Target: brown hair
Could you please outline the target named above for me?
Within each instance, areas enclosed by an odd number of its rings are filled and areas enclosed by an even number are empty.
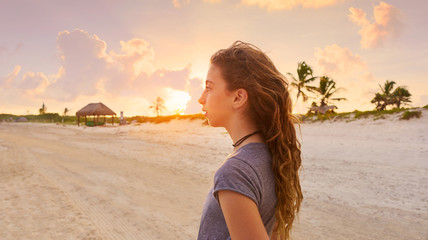
[[[301,145],[297,138],[294,124],[299,123],[298,119],[292,114],[292,104],[288,89],[288,84],[286,79],[276,68],[268,56],[255,46],[241,41],[237,41],[228,48],[219,50],[211,58],[211,63],[219,67],[230,91],[242,88],[248,92],[250,117],[257,125],[258,130],[262,135],[269,148],[273,160],[272,167],[275,177],[275,190],[277,198],[277,203],[275,211],[276,223],[273,234],[278,239],[290,239],[290,233],[294,219],[299,211],[303,196],[301,189],[299,177],[299,169],[301,165]]]

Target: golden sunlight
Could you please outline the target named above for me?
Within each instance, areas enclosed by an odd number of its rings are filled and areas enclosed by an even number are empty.
[[[172,114],[184,114],[187,104],[190,101],[191,97],[188,93],[183,91],[170,88],[165,88],[166,95],[165,102],[165,108],[166,106],[168,112]]]

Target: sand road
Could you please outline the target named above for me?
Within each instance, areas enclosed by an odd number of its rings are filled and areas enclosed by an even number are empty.
[[[203,202],[211,184],[213,174],[231,149],[231,142],[224,130],[203,126],[198,122],[177,121],[167,124],[95,128],[29,123],[0,123],[0,239],[196,239]],[[368,122],[307,124],[302,125],[304,150],[304,169],[301,173],[305,199],[294,233],[296,239],[428,239],[428,144],[427,119],[423,118],[411,124],[402,122]]]

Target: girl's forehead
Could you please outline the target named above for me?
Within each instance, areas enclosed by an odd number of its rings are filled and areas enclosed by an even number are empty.
[[[216,66],[211,64],[207,74],[206,83],[214,84],[219,82],[224,81],[221,74],[220,68]]]

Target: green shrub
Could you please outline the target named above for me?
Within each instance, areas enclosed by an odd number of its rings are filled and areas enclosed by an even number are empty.
[[[422,116],[422,112],[420,111],[405,111],[400,119],[403,120],[408,120],[412,118],[420,118]]]
[[[354,112],[356,120],[358,118],[367,118],[370,116],[372,116],[378,119],[382,117],[381,116],[388,114],[393,114],[398,112],[405,111],[405,109],[399,108],[401,109],[395,108],[394,109],[379,111],[380,110],[365,111],[363,112],[356,110]]]

